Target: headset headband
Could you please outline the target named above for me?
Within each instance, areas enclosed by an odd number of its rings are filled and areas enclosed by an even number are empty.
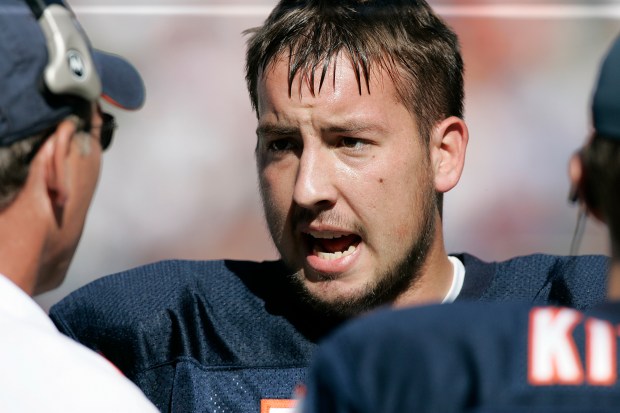
[[[46,38],[49,60],[44,72],[44,82],[49,91],[56,95],[72,95],[81,97],[89,101],[93,101],[100,97],[102,90],[101,82],[96,70],[90,51],[88,39],[76,19],[72,11],[59,0],[25,0],[36,18]]]

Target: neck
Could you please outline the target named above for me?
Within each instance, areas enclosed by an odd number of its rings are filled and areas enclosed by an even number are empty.
[[[37,219],[35,210],[29,207],[26,197],[21,194],[11,204],[0,213],[0,272],[28,294],[33,295],[37,283],[45,237],[42,226],[38,224],[41,219]]]
[[[398,308],[437,303],[441,303],[448,293],[453,279],[454,269],[445,250],[441,218],[437,214],[436,221],[434,239],[429,249],[419,277],[411,286],[394,301],[393,306]]]

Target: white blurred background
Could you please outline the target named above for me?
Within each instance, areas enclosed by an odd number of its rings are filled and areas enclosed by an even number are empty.
[[[256,120],[250,106],[244,79],[245,29],[260,25],[276,2],[272,0],[105,0],[69,0],[95,47],[125,56],[141,71],[147,87],[147,101],[143,109],[132,114],[112,109],[120,125],[111,149],[105,154],[100,182],[79,248],[62,288],[36,297],[45,310],[71,291],[99,277],[153,261],[170,258],[201,259],[227,258],[261,260],[277,258],[263,222],[253,156]],[[459,185],[445,196],[444,229],[449,252],[468,251],[487,261],[538,252],[568,255],[577,214],[576,208],[568,204],[567,160],[589,133],[589,103],[599,61],[620,28],[620,1],[429,0],[460,37],[466,68],[466,120],[471,131],[465,170]],[[601,225],[589,221],[579,253],[607,253],[606,232]]]

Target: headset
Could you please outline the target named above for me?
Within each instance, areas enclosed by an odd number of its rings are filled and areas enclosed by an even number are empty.
[[[576,225],[574,230],[569,253],[571,255],[577,255],[582,239],[588,215],[588,208],[590,199],[588,198],[587,193],[582,193],[582,182],[584,182],[584,174],[586,173],[585,166],[582,165],[582,175],[579,182],[572,184],[569,191],[568,200],[570,204],[578,206],[578,213]],[[580,157],[578,161],[583,163],[583,148],[578,151],[576,156]]]
[[[43,75],[44,84],[49,91],[56,95],[72,95],[81,97],[89,101],[95,101],[101,94],[102,90],[101,81],[97,73],[90,50],[88,40],[85,33],[77,21],[72,11],[59,0],[25,0],[38,22],[46,38],[49,60]]]
[[[584,231],[587,218],[587,210],[585,206],[581,205],[579,207],[576,225],[574,230],[570,248],[569,255],[577,255],[580,246]]]

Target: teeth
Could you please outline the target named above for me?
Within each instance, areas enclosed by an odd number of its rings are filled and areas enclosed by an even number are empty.
[[[312,237],[320,239],[336,239],[345,236],[345,234],[329,232],[322,232],[310,231],[309,233]]]
[[[356,250],[356,246],[352,245],[344,252],[339,251],[332,253],[320,251],[316,248],[314,248],[314,254],[320,258],[326,260],[333,260],[341,258],[350,255]]]

